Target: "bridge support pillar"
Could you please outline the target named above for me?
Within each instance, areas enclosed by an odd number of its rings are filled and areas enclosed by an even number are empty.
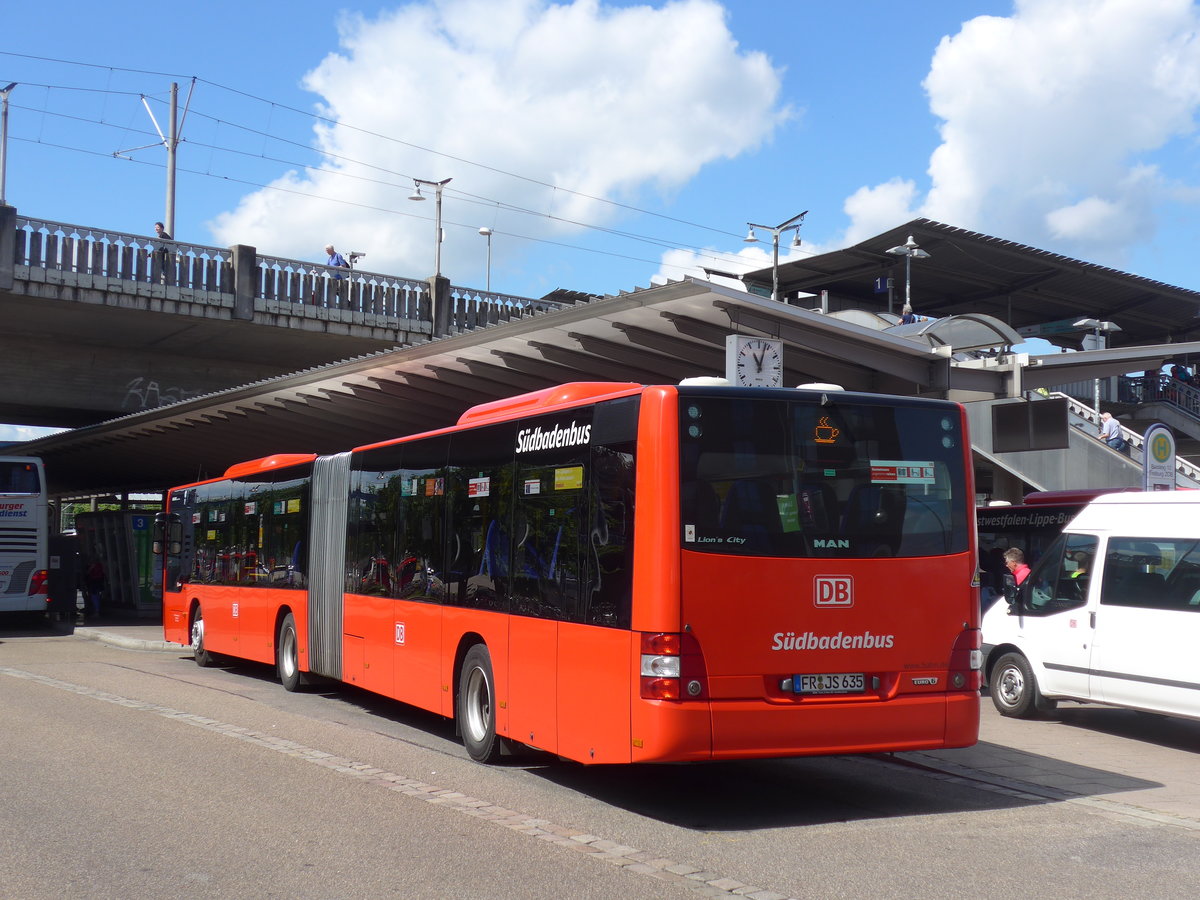
[[[232,315],[234,319],[252,321],[254,317],[255,281],[257,273],[257,263],[256,248],[244,245],[235,245],[230,248],[232,257],[234,305]]]
[[[12,290],[14,283],[15,250],[16,244],[16,224],[17,212],[16,208],[6,205],[0,205],[0,290]]]

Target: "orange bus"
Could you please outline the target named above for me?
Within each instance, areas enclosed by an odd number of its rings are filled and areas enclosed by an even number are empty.
[[[191,646],[200,666],[225,655],[274,665],[288,691],[316,676],[341,681],[453,719],[471,757],[486,762],[525,744],[582,763],[626,763],[876,752],[969,746],[978,739],[980,645],[972,477],[964,410],[952,402],[821,390],[574,383],[470,408],[453,427],[326,456],[281,454],[233,466],[219,479],[174,488],[162,520],[165,637]]]

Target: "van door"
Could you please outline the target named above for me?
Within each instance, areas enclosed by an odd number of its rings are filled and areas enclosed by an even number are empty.
[[[1111,704],[1195,717],[1200,716],[1200,678],[1194,661],[1200,634],[1200,539],[1154,539],[1114,537],[1107,542],[1100,601],[1097,607],[1093,675],[1097,698]]]
[[[1095,558],[1098,539],[1093,535],[1063,534],[1047,551],[1022,586],[1021,630],[1031,663],[1041,663],[1043,670],[1035,673],[1043,694],[1087,699],[1091,696],[1090,675],[1092,644],[1091,618],[1087,610],[1091,577],[1091,561]]]

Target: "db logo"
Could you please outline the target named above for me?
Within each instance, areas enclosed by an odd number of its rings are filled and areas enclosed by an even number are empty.
[[[853,605],[853,580],[851,576],[815,576],[814,581],[814,605],[818,607],[849,607]]]

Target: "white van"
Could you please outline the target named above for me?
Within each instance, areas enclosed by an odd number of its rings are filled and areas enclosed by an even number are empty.
[[[1200,491],[1152,493],[1124,493],[1101,496],[1085,506],[1048,549],[1019,588],[1008,591],[1009,603],[997,602],[985,613],[982,626],[985,675],[994,704],[1003,715],[1025,717],[1053,709],[1058,700],[1086,701],[1200,719]]]

